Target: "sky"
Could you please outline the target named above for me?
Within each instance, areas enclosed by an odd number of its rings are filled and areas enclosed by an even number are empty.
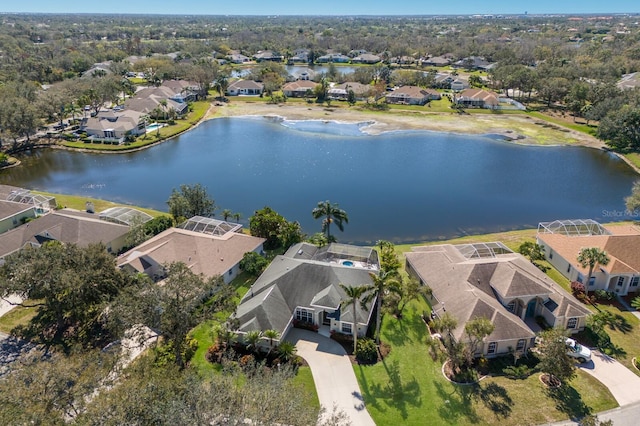
[[[145,14],[206,15],[402,15],[521,14],[526,11],[530,14],[559,13],[569,14],[576,13],[640,13],[640,3],[636,0],[613,0],[609,1],[597,0],[537,0],[533,1],[481,0],[432,1],[426,0],[361,0],[357,1],[333,0],[310,1],[300,0],[191,0],[184,1],[168,0],[101,1],[91,0],[28,0],[24,1],[2,0],[0,7],[0,12],[18,13],[22,12],[59,13],[141,13]]]

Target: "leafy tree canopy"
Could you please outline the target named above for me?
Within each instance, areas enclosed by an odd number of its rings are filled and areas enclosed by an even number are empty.
[[[180,219],[188,219],[195,216],[213,217],[217,208],[214,201],[208,193],[205,187],[198,183],[193,185],[182,184],[179,190],[174,188],[167,202],[169,208],[169,212],[178,223]]]

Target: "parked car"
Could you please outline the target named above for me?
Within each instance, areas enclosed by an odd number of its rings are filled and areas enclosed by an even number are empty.
[[[591,350],[588,348],[580,344],[573,339],[567,337],[566,343],[568,350],[567,354],[571,357],[575,358],[578,362],[582,363],[591,362]]]

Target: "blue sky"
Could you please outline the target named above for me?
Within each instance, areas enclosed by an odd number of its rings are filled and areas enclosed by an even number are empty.
[[[637,0],[618,0],[614,1],[592,0],[571,1],[561,0],[539,0],[531,2],[520,1],[490,0],[427,1],[423,0],[366,0],[356,1],[334,0],[309,1],[301,0],[196,0],[184,1],[148,0],[118,1],[74,0],[33,0],[21,1],[3,0],[0,6],[0,12],[85,13],[158,13],[162,14],[253,15],[417,15],[444,14],[508,14],[529,12],[529,14],[546,13],[618,13],[625,12],[636,13],[640,12]]]

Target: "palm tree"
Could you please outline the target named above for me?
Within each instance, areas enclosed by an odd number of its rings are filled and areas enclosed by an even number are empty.
[[[637,310],[640,310],[640,296],[636,296],[631,302],[631,306]]]
[[[346,294],[347,298],[343,302],[347,304],[351,304],[353,313],[353,324],[352,333],[354,342],[353,353],[356,354],[357,342],[357,316],[356,318],[357,310],[357,305],[361,300],[364,295],[372,289],[372,287],[367,285],[353,286],[346,286],[340,283],[340,286]]]
[[[610,259],[604,250],[597,247],[593,247],[591,248],[582,248],[577,256],[577,260],[582,267],[584,268],[588,267],[588,274],[586,280],[584,284],[585,290],[585,294],[588,295],[588,289],[591,277],[593,271],[597,265],[601,265],[605,266],[609,263]]]
[[[232,216],[237,223],[240,219],[242,215],[240,214],[242,213],[236,212],[232,214]]]
[[[286,340],[281,342],[278,346],[278,354],[281,359],[286,362],[290,361],[296,355],[297,349],[294,344]]]
[[[221,214],[223,218],[224,221],[227,221],[229,217],[230,217],[233,215],[232,211],[228,209],[224,209]]]
[[[340,209],[337,203],[332,204],[329,200],[318,202],[317,206],[312,211],[312,215],[314,219],[318,219],[323,218],[322,227],[322,231],[326,233],[328,242],[333,241],[330,232],[330,226],[333,221],[340,231],[344,231],[344,224],[348,224],[348,214],[342,209]]]
[[[399,294],[401,293],[401,283],[398,278],[395,270],[386,271],[380,270],[377,274],[373,273],[369,274],[373,282],[371,288],[363,298],[363,303],[366,304],[375,299],[376,301],[376,330],[375,335],[377,345],[380,343],[380,334],[382,300],[386,291],[392,291]]]
[[[272,352],[273,348],[273,343],[274,339],[278,339],[280,337],[280,333],[277,331],[273,329],[267,329],[263,334],[265,338],[269,339],[269,351],[267,355],[268,355]]]
[[[258,344],[262,337],[262,331],[253,330],[248,332],[247,332],[244,338],[244,341],[246,345],[246,349],[252,352],[257,352],[258,348]]]

